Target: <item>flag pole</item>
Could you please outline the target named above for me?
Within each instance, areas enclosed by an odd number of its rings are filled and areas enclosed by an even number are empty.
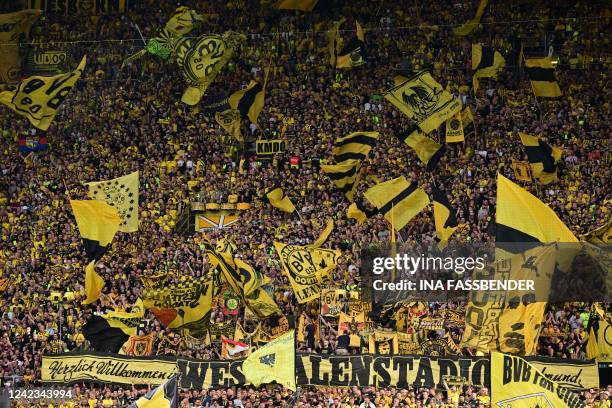
[[[64,178],[62,176],[62,180],[65,188],[65,194],[68,196],[69,200],[72,200],[70,191]]]
[[[395,230],[394,219],[394,206],[392,202],[391,215],[391,244],[392,248],[391,249],[391,253],[394,259],[397,253],[396,244]],[[391,282],[395,282],[396,276],[396,271],[395,264],[391,272]]]

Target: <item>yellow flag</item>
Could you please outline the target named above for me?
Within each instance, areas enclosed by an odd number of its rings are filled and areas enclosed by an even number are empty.
[[[399,337],[397,332],[392,332],[380,330],[375,330],[369,337],[368,345],[369,353],[379,355],[398,354],[399,350]]]
[[[134,403],[136,408],[174,408],[178,406],[178,401],[179,397],[178,392],[178,377],[175,375],[156,388],[150,391],[144,396],[140,398]]]
[[[332,181],[337,188],[351,201],[353,201],[354,190],[359,182],[361,175],[361,160],[349,159],[340,164],[321,165],[321,169]]]
[[[4,104],[20,115],[25,116],[30,122],[34,126],[42,130],[47,130],[56,114],[61,104],[66,98],[77,81],[81,76],[86,64],[86,57],[83,58],[75,71],[50,77],[38,76],[29,77],[20,82],[15,91],[8,91],[0,92],[0,103]]]
[[[559,242],[563,243],[578,242],[575,236],[559,218],[550,207],[542,202],[536,197],[510,180],[498,173],[497,183],[496,236],[496,242],[540,242],[544,243]]]
[[[230,286],[235,294],[239,296],[249,309],[261,319],[274,315],[282,314],[272,297],[260,286],[270,282],[267,278],[257,273],[246,263],[238,259],[234,259],[232,253],[221,253],[214,249],[210,243],[206,241],[204,244],[208,258],[212,265],[215,273],[222,277]]]
[[[263,198],[264,201],[269,203],[273,206],[283,211],[288,213],[292,213],[297,210],[289,197],[285,195],[284,191],[279,187],[272,189],[265,194]]]
[[[221,35],[204,35],[195,39],[188,37],[180,37],[173,45],[174,51],[176,55],[177,64],[182,71],[183,75],[189,86],[184,92],[181,100],[188,105],[196,105],[200,100],[210,85],[224,66],[229,62],[238,44],[247,38],[242,34],[229,31]]]
[[[479,78],[497,78],[498,73],[505,67],[505,60],[502,55],[491,47],[486,47],[479,44],[472,44],[472,70],[475,71],[473,75],[473,89],[476,93],[479,83]]]
[[[183,36],[188,34],[196,27],[199,22],[203,21],[203,16],[198,13],[194,10],[184,6],[177,8],[174,15],[167,22],[164,27],[165,29],[176,36]]]
[[[526,360],[520,357],[507,355],[500,353],[492,353],[491,358],[491,406],[499,408],[546,407],[557,408],[574,408],[585,407],[584,403],[570,390],[549,379]]]
[[[100,298],[104,284],[105,284],[103,279],[95,270],[95,261],[91,261],[85,268],[85,291],[86,299],[82,303],[85,305],[90,304],[94,302]]]
[[[240,114],[238,110],[234,109],[228,109],[222,112],[215,112],[215,120],[224,131],[235,139],[240,142],[245,141],[241,133],[241,125]]]
[[[386,92],[384,97],[401,111],[414,121],[421,130],[427,134],[435,130],[444,122],[462,110],[462,104],[460,100],[452,96],[448,91],[444,90],[440,84],[434,80],[430,73],[425,71],[421,71],[397,85]]]
[[[518,161],[512,158],[512,166],[515,177],[518,180],[530,182],[532,181],[531,174],[531,168],[529,162]]]
[[[321,233],[319,237],[314,243],[309,246],[312,248],[319,248],[327,239],[331,233],[334,227],[334,222],[331,218],[327,220],[327,224],[325,228]]]
[[[125,333],[131,336],[136,335],[138,326],[140,325],[141,321],[144,317],[144,307],[142,299],[139,298],[134,305],[132,305],[130,312],[124,312],[115,310],[104,314],[101,316],[106,320],[110,327],[119,328]]]
[[[447,241],[452,235],[458,227],[455,211],[453,208],[444,191],[434,187],[433,192],[434,221],[437,235],[439,239],[443,242]]]
[[[589,319],[589,335],[586,348],[587,358],[595,358],[600,362],[612,362],[612,335],[610,334],[612,331],[612,327],[610,315],[605,312],[601,305],[602,304],[595,303],[592,308],[591,315]]]
[[[362,224],[367,218],[367,216],[365,212],[360,208],[359,207],[357,203],[354,202],[348,207],[347,212],[347,218],[351,218],[357,220],[358,224]]]
[[[550,292],[552,276],[556,264],[557,252],[555,245],[542,245],[507,259],[500,260],[484,270],[475,272],[475,279],[524,280],[534,280],[534,290],[522,290],[488,293],[481,291],[471,291],[467,309],[462,346],[474,348],[484,353],[499,351],[523,355],[531,355],[535,353],[547,302],[540,300],[547,299]],[[491,278],[492,273],[495,277]]]
[[[244,361],[242,367],[246,382],[257,386],[274,382],[282,385],[291,390],[296,391],[295,370],[295,330],[292,330],[281,336],[250,354]]]
[[[209,326],[210,316],[214,286],[213,279],[209,276],[199,278],[195,278],[159,289],[144,290],[142,293],[143,303],[146,308],[151,310],[158,320],[167,327],[171,328],[188,330],[198,337],[202,336]]]
[[[103,201],[116,208],[122,221],[119,227],[119,231],[126,232],[133,232],[138,230],[139,222],[139,171],[135,171],[127,175],[110,180],[104,181],[86,183],[89,189],[88,196],[93,199]]]
[[[292,10],[299,10],[309,12],[313,11],[315,7],[320,0],[279,0],[271,6],[273,8],[277,9]]]
[[[589,242],[593,244],[608,244],[612,242],[612,216],[610,216],[607,223],[596,229],[589,232],[581,237],[581,241],[582,240]]]
[[[530,79],[533,90],[536,96],[553,98],[561,96],[562,93],[554,75],[554,66],[549,58],[544,58],[540,59],[525,59],[525,70]]]
[[[86,299],[83,303],[88,304],[93,302],[99,298],[104,284],[103,280],[97,273],[94,268],[95,264],[103,255],[107,250],[109,245],[117,232],[121,221],[116,209],[104,202],[95,200],[71,200],[70,202],[84,246],[87,258],[89,262],[85,269],[85,285]]]
[[[550,146],[540,138],[519,132],[520,139],[531,166],[533,176],[539,180],[544,185],[557,181],[557,169],[556,164],[561,158],[563,150],[555,146]]]
[[[248,117],[251,123],[257,123],[258,116],[263,108],[265,101],[265,83],[263,87],[259,82],[252,80],[247,87],[234,93],[228,97],[229,107],[238,111],[242,117]]]
[[[14,83],[18,78],[21,71],[21,59],[19,53],[19,45],[22,35],[28,40],[31,27],[41,14],[41,10],[34,10],[30,9],[4,14],[0,14],[0,82],[7,83]]]
[[[430,201],[426,193],[423,189],[418,187],[416,183],[409,183],[403,176],[376,185],[367,190],[364,194],[365,197],[370,203],[378,208],[380,213],[391,223],[393,218],[393,223],[397,231],[402,229],[405,225],[428,205]]]
[[[462,119],[462,114],[460,111],[451,118],[446,121],[446,143],[459,143],[465,140],[463,124]]]

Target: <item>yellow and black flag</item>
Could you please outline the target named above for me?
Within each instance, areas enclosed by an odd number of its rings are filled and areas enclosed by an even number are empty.
[[[224,279],[232,289],[233,292],[241,298],[243,302],[258,318],[263,319],[273,315],[278,315],[282,314],[279,308],[270,295],[261,287],[270,281],[265,276],[257,272],[245,262],[235,258],[231,252],[220,253],[207,240],[204,245],[208,258],[213,267],[213,272]]]
[[[417,186],[416,182],[410,183],[402,176],[376,185],[367,190],[364,195],[367,200],[379,210],[389,222],[393,224],[396,230],[402,229],[405,225],[428,205],[430,201],[425,191]]]
[[[340,164],[321,165],[321,169],[332,181],[345,196],[351,201],[353,201],[354,190],[359,181],[361,170],[361,160],[347,160]]]
[[[600,362],[612,362],[612,339],[610,333],[612,330],[612,316],[603,309],[602,304],[594,303],[591,312],[588,323],[588,338],[586,347],[587,359],[595,358]]]
[[[436,142],[428,137],[415,126],[413,125],[402,135],[397,137],[414,150],[420,161],[423,162],[428,170],[433,170],[446,151],[446,146]]]
[[[0,14],[0,83],[15,83],[21,73],[21,58],[19,52],[19,43],[22,37],[28,39],[31,28],[41,14],[41,10],[28,9],[6,14]]]
[[[335,43],[333,47],[335,54],[333,60],[335,60],[335,67],[339,69],[344,68],[351,68],[360,66],[366,64],[365,55],[366,51],[365,46],[364,32],[360,24],[356,20],[356,35],[343,45],[338,52],[338,42],[340,38],[337,29],[334,38]]]
[[[474,279],[504,279],[519,281],[528,279],[533,281],[534,290],[512,290],[496,292],[495,297],[474,289],[470,292],[465,321],[465,328],[460,346],[473,348],[482,353],[488,353],[493,350],[524,355],[533,355],[536,351],[547,301],[541,301],[549,298],[551,286],[551,278],[554,272],[558,253],[556,245],[541,245],[518,254],[502,259],[475,271]],[[519,299],[529,299],[531,298],[539,301],[515,301]]]
[[[455,231],[457,229],[458,225],[455,212],[447,196],[445,191],[441,190],[434,186],[433,191],[433,201],[434,217],[436,232],[438,237],[442,242],[446,242]]]
[[[371,210],[365,207],[364,203],[357,200],[350,205],[347,210],[347,218],[351,218],[357,220],[358,224],[362,224],[367,219],[372,217],[379,212],[376,210]]]
[[[245,141],[241,133],[241,123],[240,112],[237,110],[231,108],[221,112],[215,112],[214,116],[215,120],[219,125],[227,134],[231,136],[236,140],[240,142]]]
[[[332,159],[337,163],[341,163],[348,160],[362,160],[368,157],[368,154],[375,145],[379,137],[379,132],[355,132],[344,137],[336,139],[334,147],[332,151]]]
[[[179,408],[178,377],[175,375],[156,388],[152,390],[131,404],[128,408]]]
[[[60,106],[83,73],[86,63],[86,57],[83,57],[76,70],[70,72],[49,77],[43,76],[34,76],[26,78],[20,82],[15,90],[0,92],[0,103],[4,104],[21,116],[25,116],[30,122],[34,126],[42,130],[48,129]]]
[[[143,290],[142,295],[144,307],[150,310],[163,325],[169,328],[187,330],[193,335],[197,337],[203,336],[208,328],[212,306],[213,292],[215,287],[214,278],[208,275],[200,278],[194,278],[172,285],[167,285],[160,289],[149,289]]]
[[[530,182],[532,181],[531,172],[531,168],[530,163],[521,161],[517,161],[512,158],[512,168],[514,173],[515,179],[522,181]]]
[[[472,44],[472,70],[474,71],[473,78],[473,89],[476,93],[479,83],[479,78],[497,78],[498,73],[504,69],[505,65],[505,60],[500,52],[496,51],[491,47],[483,46],[479,44]]]
[[[71,200],[70,202],[82,239],[88,262],[88,264],[85,269],[85,284],[86,300],[82,303],[89,304],[95,301],[100,297],[104,282],[102,278],[94,269],[95,263],[103,256],[119,228],[121,221],[117,209],[112,207],[103,201],[91,200]]]
[[[175,36],[183,36],[188,34],[204,20],[204,17],[195,10],[185,6],[181,6],[176,9],[174,14],[165,24],[164,28]]]
[[[501,246],[505,243],[530,242],[553,243],[553,242],[568,243],[579,242],[573,234],[548,205],[544,204],[536,197],[510,180],[498,173],[497,179],[496,240],[498,246],[503,249],[512,252],[511,247],[505,248]]]
[[[189,105],[196,105],[200,100],[223,67],[228,63],[240,43],[246,39],[245,35],[230,31],[220,35],[204,35],[194,39],[187,36],[176,39],[170,39],[177,63],[188,85],[182,96],[181,101]]]
[[[99,352],[118,353],[125,342],[129,339],[129,335],[119,328],[111,326],[107,320],[100,316],[92,315],[82,327],[82,333],[86,340],[88,340],[92,349]]]
[[[549,145],[540,138],[522,133],[518,133],[531,166],[533,176],[537,178],[542,184],[548,184],[557,181],[557,170],[556,163],[561,159],[562,149]]]
[[[581,236],[581,240],[594,244],[604,245],[605,244],[610,244],[612,241],[612,216],[608,219],[607,223],[602,226],[591,231],[586,234]]]
[[[119,231],[124,232],[134,232],[138,230],[139,222],[139,171],[135,171],[127,175],[110,180],[85,183],[88,187],[88,195],[91,199],[103,201],[117,209],[120,217],[122,221],[119,227]]]
[[[266,202],[270,204],[274,207],[288,213],[292,213],[296,211],[296,209],[290,198],[283,192],[282,188],[278,187],[274,187],[267,191],[262,198],[262,201]]]
[[[101,317],[105,319],[110,327],[118,328],[119,329],[129,336],[136,335],[137,329],[144,317],[144,305],[142,299],[139,298],[131,307],[130,312],[114,310],[103,314]]]
[[[256,124],[259,115],[264,106],[265,98],[265,83],[263,87],[259,82],[252,80],[246,88],[235,92],[228,97],[228,103],[231,108],[239,111],[242,117],[248,117],[251,122]]]
[[[296,389],[295,361],[296,357],[295,330],[291,330],[250,354],[244,361],[242,366],[242,370],[244,374],[245,382],[259,388],[260,385],[275,382],[295,392]]]
[[[280,0],[272,5],[272,8],[286,10],[298,10],[308,12],[320,12],[329,6],[332,0]]]
[[[554,74],[554,68],[550,59],[548,58],[542,58],[540,59],[525,59],[525,69],[530,80],[535,94],[536,96],[553,98],[561,96],[562,94]]]
[[[401,111],[414,121],[419,128],[426,134],[428,134],[439,127],[445,121],[462,110],[462,105],[461,101],[442,88],[440,84],[434,80],[430,73],[425,71],[422,71],[409,78],[405,78],[400,76],[396,77],[396,85],[385,93],[384,97]]]
[[[340,251],[323,248],[314,248],[307,246],[293,245],[277,242],[273,243],[278,254],[285,273],[294,291],[294,294],[298,303],[306,303],[316,299],[320,299],[321,293],[321,286],[330,282],[330,274],[336,268],[338,259],[341,255]]]
[[[465,136],[471,135],[475,136],[476,132],[474,118],[469,106],[464,106],[461,112],[456,114],[451,118],[446,121],[445,129],[446,143],[459,143],[465,141]]]

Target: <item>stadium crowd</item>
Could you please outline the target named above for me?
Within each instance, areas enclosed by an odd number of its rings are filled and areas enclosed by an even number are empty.
[[[473,16],[476,3],[442,1],[352,2],[325,15],[277,11],[257,1],[182,1],[205,16],[201,32],[218,33],[231,29],[247,34],[247,40],[211,86],[207,95],[226,95],[269,72],[265,105],[256,127],[244,121],[242,130],[248,143],[261,138],[288,139],[287,152],[268,160],[228,145],[213,117],[200,107],[188,107],[179,101],[185,85],[175,66],[151,55],[120,69],[123,60],[142,46],[136,26],[146,38],[153,36],[177,7],[176,1],[135,1],[129,13],[99,17],[45,14],[34,29],[33,44],[53,42],[70,51],[75,66],[83,54],[89,58],[85,72],[46,134],[51,149],[45,153],[23,157],[17,149],[17,137],[37,132],[24,119],[0,107],[0,276],[9,278],[8,286],[0,295],[0,375],[3,383],[39,385],[42,354],[87,349],[81,329],[90,314],[110,308],[124,310],[136,301],[142,289],[141,277],[166,272],[170,283],[205,274],[209,266],[199,233],[188,237],[174,231],[182,211],[192,201],[226,202],[231,194],[252,205],[230,229],[205,232],[210,239],[231,238],[240,257],[272,279],[273,297],[293,326],[303,313],[316,322],[319,318],[319,301],[299,306],[273,249],[274,240],[301,245],[314,242],[330,217],[336,222],[326,247],[341,249],[343,255],[333,276],[336,288],[359,289],[360,249],[389,240],[389,225],[380,215],[360,225],[345,216],[349,203],[318,167],[331,157],[334,139],[356,131],[375,130],[382,133],[369,158],[355,197],[378,182],[403,175],[430,190],[434,182],[448,190],[460,227],[452,239],[458,242],[491,242],[495,236],[495,178],[497,171],[514,180],[510,161],[525,159],[518,132],[541,135],[564,150],[558,182],[547,186],[518,182],[548,204],[577,236],[603,224],[610,216],[609,118],[610,114],[609,53],[610,9],[604,2],[520,1],[513,6],[491,1],[476,33],[470,37],[456,37],[451,30]],[[397,137],[410,127],[410,120],[381,98],[400,68],[430,69],[435,79],[473,109],[477,132],[464,143],[451,145],[435,171],[428,171]],[[488,391],[467,386],[445,390],[423,389],[327,388],[303,389],[294,394],[277,386],[181,392],[182,407],[261,407],[281,406],[320,407],[489,407]],[[116,236],[110,252],[95,266],[106,282],[103,297],[91,307],[81,306],[85,260],[80,237],[67,199],[86,198],[85,182],[110,179],[140,170],[140,231]],[[516,59],[506,58],[507,66],[497,80],[482,80],[477,94],[471,93],[471,42],[490,44],[509,56],[518,38],[548,48],[560,59],[555,73],[564,95],[555,100],[536,99]],[[549,304],[537,351],[541,355],[583,360],[589,305],[581,303]],[[346,72],[329,68],[325,24],[342,15],[350,17],[342,28],[350,31],[357,19],[366,29],[367,64]],[[149,313],[140,333],[156,335],[152,354],[169,354],[204,359],[220,359],[220,343],[194,345],[192,340],[166,329]],[[146,388],[77,384],[78,402],[65,406],[124,407],[144,393]],[[435,231],[430,207],[413,219],[400,234],[405,242],[433,242]],[[313,344],[300,343],[300,349],[336,353],[338,335],[334,318],[327,318]],[[299,216],[284,213],[260,200],[263,190],[278,184],[298,207]],[[581,396],[589,407],[610,407],[609,389],[582,391]],[[219,304],[210,318],[217,323],[236,318],[247,329],[256,327],[241,312],[237,318],[223,313]]]

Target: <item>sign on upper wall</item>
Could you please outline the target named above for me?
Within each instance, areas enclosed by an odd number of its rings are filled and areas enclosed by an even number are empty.
[[[74,14],[78,13],[95,14],[103,14],[122,13],[128,10],[130,0],[24,0],[24,7],[27,9],[37,9],[42,10],[47,13]]]

